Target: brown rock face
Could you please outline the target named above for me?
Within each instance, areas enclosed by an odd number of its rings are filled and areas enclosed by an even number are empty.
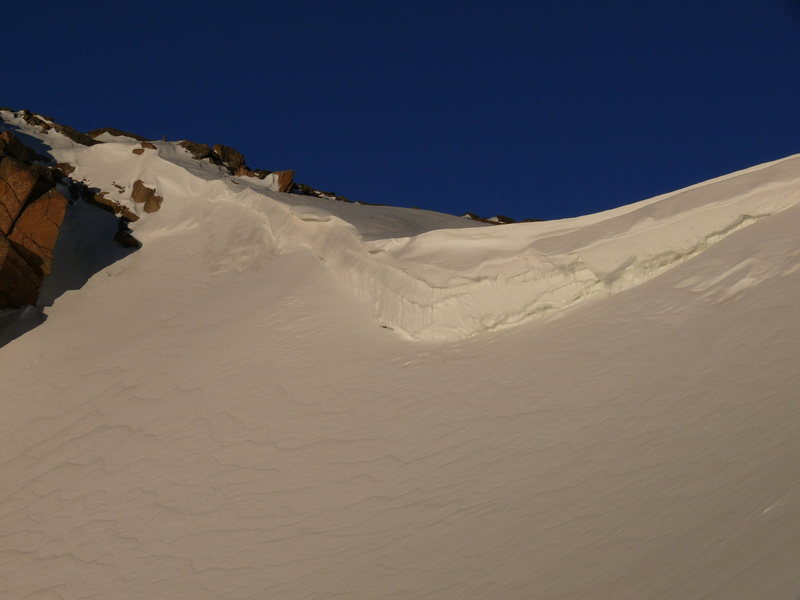
[[[133,222],[139,219],[139,215],[130,210],[127,206],[109,197],[109,192],[102,191],[95,188],[90,188],[83,182],[71,180],[66,180],[65,186],[67,187],[70,196],[74,198],[81,198],[88,203],[124,219],[129,222]],[[119,193],[123,193],[126,188],[113,182]]]
[[[55,189],[51,189],[43,194],[27,206],[15,224],[13,230],[8,238],[11,243],[16,246],[17,250],[42,278],[50,273],[52,265],[55,246],[68,203],[67,199]]]
[[[208,158],[212,163],[227,167],[232,175],[255,177],[263,179],[273,171],[258,169],[250,169],[246,164],[244,155],[233,148],[220,144],[215,144],[213,148],[207,145],[186,140],[179,143],[183,148],[187,149],[194,158],[199,160]],[[275,171],[279,178],[278,182],[279,192],[291,192],[294,186],[294,171],[290,170]]]
[[[2,234],[0,234],[0,269],[4,265],[5,261],[10,249],[10,241]],[[2,293],[2,286],[0,286],[0,293]]]
[[[58,124],[54,124],[53,128],[60,133],[75,142],[86,146],[90,146],[103,143],[73,128]]]
[[[219,144],[215,144],[213,148],[214,152],[218,155],[223,164],[224,164],[234,173],[239,169],[246,166],[245,163],[245,157],[238,151],[230,147]]]
[[[19,112],[23,118],[28,125],[40,127],[40,132],[45,132],[51,129],[52,125],[30,112],[31,111],[23,110]]]
[[[143,203],[145,212],[152,213],[159,210],[163,201],[163,198],[155,193],[155,189],[147,188],[140,179],[135,182],[134,183],[131,196],[135,203]]]
[[[15,308],[29,304],[35,304],[42,279],[28,262],[22,257],[13,243],[0,233],[0,257],[2,261],[0,265],[0,308]]]
[[[279,192],[289,192],[293,186],[294,170],[285,170],[276,172],[279,176],[278,180]]]
[[[212,153],[211,147],[205,144],[193,142],[188,140],[184,140],[179,144],[188,151],[189,151],[193,158],[200,160],[202,159],[211,157]]]
[[[51,124],[27,110],[23,110],[18,113],[30,126],[38,126],[43,133],[52,129],[64,135],[77,143],[88,146],[102,143],[89,136],[73,128],[53,122],[55,121],[51,117],[44,117],[53,123]]]
[[[150,189],[145,186],[141,180],[135,180],[132,190],[132,199],[137,203],[144,203],[146,200],[149,194],[153,194],[154,190]]]
[[[18,217],[28,199],[33,196],[34,191],[41,186],[42,172],[10,156],[0,158],[0,233],[8,234],[14,222]]]
[[[163,201],[162,197],[154,194],[154,195],[146,200],[144,206],[144,211],[147,213],[152,213],[157,212],[160,208]]]
[[[144,149],[142,148],[136,148],[132,150],[132,153],[137,155],[141,155],[144,153]]]
[[[14,137],[5,134],[0,152],[6,153],[0,159],[0,308],[12,308],[35,303],[43,278],[51,271],[54,250],[68,202],[66,198],[54,188],[57,180],[64,176],[61,170],[28,164],[19,157],[36,160],[40,157],[26,148]]]
[[[0,152],[4,152],[9,155],[22,161],[28,163],[34,162],[40,158],[38,154],[29,148],[23,145],[13,133],[9,131],[5,131],[0,134]]]

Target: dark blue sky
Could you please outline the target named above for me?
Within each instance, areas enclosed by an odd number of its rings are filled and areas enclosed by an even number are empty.
[[[518,2],[383,1],[363,2],[41,2],[33,0],[4,10],[1,105],[34,110],[83,130],[109,125],[150,136],[228,144],[244,152],[251,168],[295,169],[299,181],[360,200],[457,212],[548,218],[571,216],[621,205],[800,151],[800,0],[670,0],[566,0]]]

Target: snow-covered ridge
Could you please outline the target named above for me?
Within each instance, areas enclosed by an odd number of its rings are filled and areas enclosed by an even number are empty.
[[[133,156],[135,141],[117,137],[87,148],[55,132],[42,133],[2,113],[8,122],[23,132],[44,142],[58,162],[68,162],[76,167],[73,177],[105,190],[119,189],[118,200],[139,211],[130,198],[130,186],[139,179],[165,197],[162,210],[134,224],[135,234],[144,244],[143,253],[158,253],[160,240],[172,237],[183,239],[186,254],[202,249],[199,256],[213,272],[258,268],[259,262],[276,253],[312,252],[361,298],[370,302],[377,323],[411,339],[431,341],[454,340],[564,309],[590,297],[607,295],[631,288],[688,259],[739,228],[783,210],[800,200],[800,156],[793,156],[638,203],[594,215],[558,221],[472,228],[464,219],[409,209],[354,205],[277,193],[269,181],[231,176],[208,162],[195,160],[175,142],[156,142],[157,149]]]

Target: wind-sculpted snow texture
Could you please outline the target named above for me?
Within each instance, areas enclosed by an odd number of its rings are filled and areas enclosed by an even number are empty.
[[[144,247],[107,266],[46,308],[47,320],[0,349],[0,600],[253,600],[370,599],[546,600],[639,598],[737,600],[797,597],[800,592],[800,371],[797,367],[800,333],[799,158],[790,158],[606,213],[558,222],[476,227],[468,220],[416,210],[350,204],[276,193],[267,181],[228,176],[169,142],[133,156],[134,139],[79,147],[59,134],[30,131],[91,185],[109,191],[129,207],[131,182],[140,180],[165,198],[160,210],[132,224]],[[76,248],[80,237],[69,229],[85,207],[74,206],[58,244]],[[57,259],[51,278],[75,267]]]
[[[275,181],[229,176],[222,167],[189,158],[188,152],[175,143],[158,143],[157,151],[131,156],[135,140],[107,134],[98,138],[106,143],[85,147],[61,136],[55,157],[78,167],[73,176],[105,190],[122,184],[129,199],[131,183],[140,179],[169,198],[166,212],[136,230],[143,242],[150,235],[189,235],[195,231],[213,270],[245,269],[267,255],[309,249],[361,298],[370,302],[375,321],[407,338],[446,342],[567,308],[587,298],[612,294],[639,284],[703,250],[735,230],[788,207],[800,199],[800,156],[753,168],[669,194],[599,214],[548,223],[524,223],[511,226],[457,229],[474,223],[428,212],[347,204],[275,193]],[[61,134],[48,133],[47,142]]]

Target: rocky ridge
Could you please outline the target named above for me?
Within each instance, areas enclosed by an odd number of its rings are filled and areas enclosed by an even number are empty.
[[[270,171],[262,169],[252,169],[247,166],[244,155],[234,148],[220,144],[210,145],[185,140],[179,143],[185,149],[197,160],[207,159],[212,163],[225,167],[233,176],[246,176],[264,179],[268,175],[274,173],[278,176],[279,186],[278,191],[286,193],[293,191],[294,183],[294,171],[290,170],[278,171]]]
[[[157,212],[165,201],[163,196],[140,180],[122,185],[114,183],[115,189],[100,189],[83,180],[71,178],[75,168],[67,163],[58,163],[49,155],[39,153],[24,143],[4,121],[0,121],[0,310],[36,304],[43,281],[52,269],[56,244],[67,211],[72,204],[82,202],[117,216],[118,223],[113,240],[123,248],[136,249],[142,246],[130,230],[130,224],[140,219],[140,212],[147,214]],[[183,140],[180,144],[197,160],[208,160],[224,168],[233,176],[248,176],[263,179],[272,174],[280,192],[297,192],[330,197],[307,186],[299,187],[294,181],[294,171],[288,170],[275,172],[248,167],[243,155],[233,148],[220,144],[212,146]],[[54,131],[83,146],[92,146],[104,143],[100,136],[107,135],[139,141],[139,146],[131,151],[136,155],[158,148],[143,136],[113,128],[99,128],[86,133],[57,123],[54,119],[28,111],[0,108],[39,133],[48,134]],[[114,198],[115,193],[130,195],[132,206]]]
[[[158,152],[158,147],[144,136],[114,128],[104,127],[84,133],[73,128],[59,124],[54,119],[25,110],[16,111],[6,108],[0,108],[11,116],[18,127],[8,125],[0,118],[0,246],[0,309],[15,308],[36,303],[43,280],[52,269],[56,244],[65,215],[73,203],[82,202],[114,215],[118,221],[113,241],[125,248],[136,249],[141,246],[129,226],[146,214],[157,212],[166,200],[158,190],[139,179],[130,182],[112,183],[113,189],[99,189],[86,180],[71,176],[76,168],[65,162],[56,162],[53,157],[26,145],[13,131],[26,128],[45,135],[45,139],[55,132],[82,146],[93,146],[117,139],[140,143],[130,151],[139,157],[150,151]],[[234,148],[219,143],[212,145],[185,140],[176,143],[196,160],[207,161],[224,169],[232,177],[270,178],[268,185],[275,191],[346,202],[351,200],[334,192],[323,191],[295,181],[294,170],[271,171],[249,167],[244,155]],[[501,224],[515,221],[507,217],[499,216],[486,219],[468,212],[464,217],[488,224]]]

